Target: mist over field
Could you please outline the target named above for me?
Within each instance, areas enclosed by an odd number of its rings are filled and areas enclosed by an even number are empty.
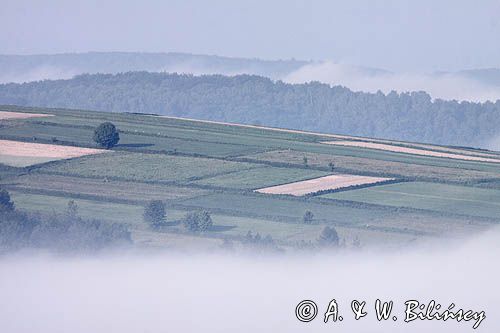
[[[446,308],[453,302],[460,309],[486,312],[486,318],[480,325],[476,332],[496,332],[500,327],[496,317],[500,308],[500,294],[496,293],[500,272],[496,264],[500,252],[498,248],[500,233],[497,229],[465,241],[408,249],[395,252],[367,251],[331,254],[326,253],[289,256],[258,256],[254,257],[218,254],[205,254],[191,255],[170,253],[115,255],[95,257],[75,257],[15,255],[1,257],[0,262],[0,294],[2,295],[0,325],[1,332],[135,332],[195,332],[199,331],[240,332],[380,332],[472,332],[474,322],[438,321],[418,321],[404,323],[404,301],[414,299],[426,304],[432,299]],[[295,306],[304,299],[314,300],[320,309],[314,322],[302,323],[295,318]],[[374,311],[374,303],[377,298],[395,301],[393,314],[399,317],[397,321],[377,322]],[[345,321],[325,324],[321,321],[328,304],[334,297]],[[353,319],[349,303],[355,299],[368,302],[365,308],[369,315],[358,322]]]
[[[500,0],[382,0],[237,0],[85,0],[1,0],[0,17],[0,333],[322,333],[500,333],[500,29]],[[382,321],[376,303],[381,301],[394,307]],[[327,316],[331,304],[338,304],[338,312]],[[459,319],[438,320],[451,314]],[[419,302],[411,310],[406,303]]]

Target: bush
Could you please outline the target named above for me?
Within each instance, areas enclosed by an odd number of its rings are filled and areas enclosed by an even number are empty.
[[[191,212],[186,215],[183,221],[184,226],[188,231],[193,232],[201,232],[208,231],[212,227],[213,223],[210,214],[206,211],[201,211],[199,212]]]
[[[312,224],[314,219],[314,215],[310,210],[306,211],[303,217],[303,222],[306,224]]]
[[[96,219],[89,220],[79,217],[76,204],[70,200],[67,211],[63,214],[54,213],[46,215],[36,214],[30,214],[16,210],[0,212],[0,251],[16,250],[23,248],[40,248],[54,250],[76,252],[94,252],[110,247],[132,244],[130,233],[124,225],[107,223]]]
[[[339,244],[339,239],[338,234],[334,227],[332,227],[326,226],[322,231],[319,237],[318,241],[319,245],[326,246],[338,246]]]
[[[258,232],[254,235],[250,230],[246,235],[243,240],[243,244],[244,244],[254,249],[267,250],[278,250],[278,248],[274,240],[270,235],[265,235],[267,236],[263,237]]]
[[[165,204],[160,200],[152,200],[145,206],[143,215],[144,221],[150,224],[154,227],[159,227],[165,224],[165,217],[166,213]]]
[[[0,212],[6,212],[13,211],[15,207],[13,201],[12,203],[10,195],[8,191],[4,189],[1,189],[0,192]]]
[[[93,138],[96,143],[102,147],[109,149],[116,145],[119,141],[119,135],[118,131],[115,126],[115,125],[109,122],[102,123],[95,129]]]

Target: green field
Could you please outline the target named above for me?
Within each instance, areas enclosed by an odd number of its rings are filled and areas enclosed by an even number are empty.
[[[142,203],[151,200],[157,200],[170,201],[178,199],[193,197],[209,193],[208,191],[198,188],[154,184],[142,182],[109,180],[98,179],[37,173],[31,173],[31,174],[19,176],[13,181],[10,179],[4,181],[0,180],[0,184],[16,190],[21,191],[44,193],[65,194],[75,197],[82,197],[123,202]]]
[[[39,164],[51,161],[56,160],[56,158],[45,157],[33,156],[15,156],[0,154],[0,163],[4,165],[21,168],[37,164]]]
[[[41,171],[46,172],[77,176],[97,178],[115,178],[142,181],[169,182],[180,182],[190,180],[194,178],[204,177],[253,168],[258,166],[247,163],[240,163],[216,159],[188,157],[158,154],[130,153],[118,152],[113,154],[103,154],[99,156],[90,156],[64,161],[57,164],[53,164],[43,167]]]
[[[500,190],[474,188],[461,186],[442,184],[419,182],[408,182],[379,186],[356,190],[335,193],[323,195],[324,198],[347,200],[384,205],[432,210],[447,213],[459,214],[497,218],[500,216]]]
[[[263,167],[229,173],[213,177],[205,178],[201,180],[194,182],[195,184],[216,186],[237,189],[255,189],[297,181],[324,176],[328,174],[327,172],[307,169],[268,167]]]
[[[77,202],[82,216],[126,224],[130,229],[137,245],[160,247],[179,246],[189,247],[193,244],[204,244],[207,248],[219,246],[225,237],[239,242],[248,231],[271,236],[280,246],[291,247],[302,241],[315,242],[324,226],[334,226],[346,243],[358,238],[365,244],[402,245],[422,239],[470,234],[500,224],[500,164],[421,156],[373,149],[327,145],[320,142],[335,140],[322,134],[300,133],[145,115],[56,109],[27,108],[4,106],[2,110],[54,114],[52,117],[0,121],[0,138],[20,141],[89,147],[96,147],[92,139],[94,128],[104,121],[112,121],[120,131],[120,141],[111,153],[49,162],[28,157],[27,161],[41,163],[36,165],[18,164],[15,168],[6,166],[11,156],[0,157],[0,185],[10,192],[17,207],[28,211],[63,212],[70,198]],[[376,185],[306,198],[253,193],[254,189],[325,176],[333,172],[395,178],[399,183],[388,185]],[[160,231],[154,230],[143,221],[144,204],[151,200],[161,200],[166,203],[168,227]],[[208,210],[214,222],[214,227],[203,234],[189,234],[180,222],[187,212]],[[307,210],[315,215],[311,224],[305,224],[303,218]],[[455,148],[431,146],[427,149],[444,151]],[[397,145],[411,146],[415,144],[396,141]]]

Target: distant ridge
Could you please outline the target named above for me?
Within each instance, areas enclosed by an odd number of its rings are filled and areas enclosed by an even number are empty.
[[[359,136],[450,145],[498,149],[500,137],[500,101],[494,102],[478,103],[436,100],[424,92],[398,93],[392,92],[388,94],[355,92],[344,87],[318,83],[290,84],[255,75],[238,75],[234,76],[212,75],[201,76],[142,72],[130,72],[119,74],[105,74],[81,75],[69,80],[42,81],[23,84],[0,84],[0,104],[70,108],[103,111],[153,113],[171,116],[287,128],[328,133],[343,133]]]

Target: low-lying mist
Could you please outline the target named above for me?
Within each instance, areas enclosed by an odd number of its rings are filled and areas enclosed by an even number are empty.
[[[498,291],[499,271],[498,266],[500,233],[498,229],[469,240],[447,245],[431,246],[392,252],[363,251],[348,253],[304,253],[300,255],[251,256],[216,254],[192,255],[167,253],[129,254],[92,257],[65,257],[36,255],[11,255],[0,258],[0,332],[7,332],[201,332],[471,332],[474,321],[422,321],[404,322],[405,300],[416,300],[426,304],[433,299],[445,309],[452,303],[465,310],[485,311],[486,318],[476,330],[480,332],[498,332],[500,325],[498,318],[500,298]],[[301,322],[295,318],[295,307],[301,300],[315,300],[319,311],[315,320],[308,323]],[[374,311],[374,304],[377,297],[384,301],[394,300],[394,314],[399,320],[377,321]],[[343,321],[322,323],[329,302],[336,298]],[[366,317],[356,322],[350,304],[354,299],[367,302]]]
[[[421,73],[396,73],[372,70],[344,64],[340,64],[327,61],[305,65],[285,77],[284,81],[290,83],[304,83],[314,81],[335,85],[341,85],[355,91],[370,92],[374,93],[380,90],[386,94],[392,91],[400,92],[424,91],[430,94],[433,98],[438,99],[480,102],[500,100],[500,87],[483,83],[456,73],[427,74]]]

